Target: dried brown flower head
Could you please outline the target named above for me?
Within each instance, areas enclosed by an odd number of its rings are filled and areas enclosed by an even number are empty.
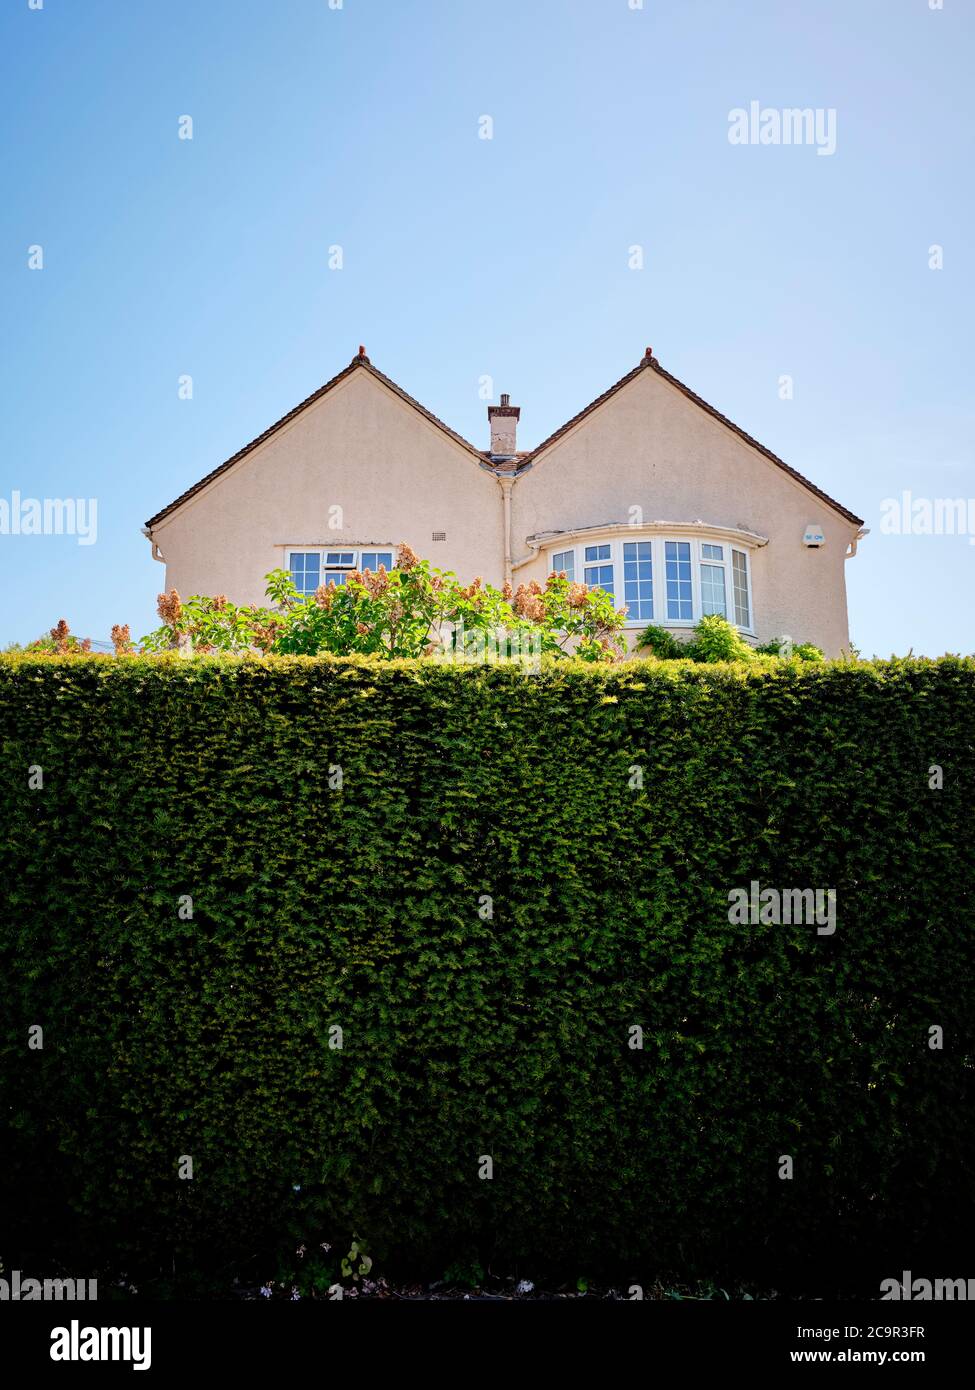
[[[540,622],[545,619],[546,613],[545,607],[539,596],[541,589],[536,584],[534,588],[520,584],[514,596],[513,605],[516,614],[530,621]]]
[[[259,650],[265,653],[269,652],[275,640],[282,625],[281,620],[271,616],[265,625],[256,624],[253,629],[254,641]]]
[[[165,624],[171,627],[176,627],[182,614],[182,603],[177,590],[173,589],[167,593],[158,594],[157,612],[159,616]]]

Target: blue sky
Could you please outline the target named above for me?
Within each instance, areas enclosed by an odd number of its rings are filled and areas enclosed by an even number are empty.
[[[975,4],[962,0],[828,0],[680,0],[491,0],[251,0],[42,0],[5,0],[0,15],[3,119],[0,224],[3,366],[0,496],[98,498],[98,542],[82,547],[74,536],[0,536],[0,644],[33,639],[64,615],[75,633],[104,640],[117,620],[148,632],[164,575],[140,532],[145,520],[347,364],[361,341],[377,366],[468,438],[486,444],[482,375],[522,407],[519,446],[531,447],[637,363],[647,344],[666,368],[865,520],[872,532],[847,567],[852,638],[864,653],[973,651],[975,550],[967,535],[881,535],[881,502],[908,489],[916,498],[973,498],[973,265]],[[729,112],[750,104],[836,110],[836,147],[729,144]],[[28,269],[28,247],[43,246],[43,270]],[[177,139],[180,116],[193,116],[193,140]],[[344,269],[329,270],[329,246],[343,246]],[[644,247],[644,270],[628,268],[630,246]],[[193,375],[193,400],[178,399],[181,375]],[[478,139],[480,116],[493,117],[493,140]],[[794,399],[780,400],[781,376],[792,376]],[[943,269],[928,267],[933,245],[943,246]]]

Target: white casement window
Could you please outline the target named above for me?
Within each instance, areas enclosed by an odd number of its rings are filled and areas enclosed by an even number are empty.
[[[748,569],[747,558],[745,552],[732,548],[732,570],[735,622],[739,626],[750,630],[751,624]]]
[[[564,573],[567,580],[575,582],[575,551],[571,550],[556,552],[552,555],[552,571],[558,574]]]
[[[652,622],[666,626],[691,626],[703,616],[718,614],[751,633],[752,612],[748,553],[726,541],[653,535],[631,540],[620,538],[550,552],[549,569],[573,579],[578,573],[588,587],[607,590],[618,606],[626,606],[628,626]]]
[[[691,555],[691,541],[664,541],[666,564],[666,621],[692,621],[694,612]]]
[[[701,607],[702,615],[716,614],[728,619],[727,591],[725,561],[727,546],[702,542],[701,549]]]
[[[394,568],[394,551],[382,549],[341,549],[329,550],[288,550],[288,567],[293,582],[299,593],[306,596],[313,595],[319,586],[333,582],[337,585],[345,584],[349,572],[357,569],[361,572],[376,571],[381,567],[389,571]]]
[[[654,615],[653,584],[652,541],[623,542],[624,599],[628,612],[628,619],[651,621]]]
[[[612,561],[612,544],[607,543],[584,546],[584,581],[588,588],[601,588],[614,597],[614,569]]]
[[[290,552],[289,565],[292,582],[300,594],[307,595],[313,594],[320,584],[321,552]]]

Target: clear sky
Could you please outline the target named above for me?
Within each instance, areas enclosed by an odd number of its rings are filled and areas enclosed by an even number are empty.
[[[0,497],[97,498],[97,542],[80,546],[74,536],[0,535],[0,645],[35,638],[64,615],[76,634],[104,640],[117,620],[148,632],[164,576],[140,530],[153,514],[346,365],[362,342],[375,364],[466,437],[487,445],[483,375],[522,407],[519,447],[531,447],[631,368],[650,344],[663,366],[866,521],[872,532],[847,566],[852,639],[866,655],[975,649],[975,547],[966,535],[883,535],[881,505],[887,497],[974,498],[975,2],[967,0],[735,0],[493,0],[229,0],[5,0],[0,7],[2,406]],[[730,143],[729,112],[759,106],[835,111],[835,153],[804,145]],[[193,400],[178,398],[182,375],[193,376]],[[328,268],[332,245],[343,247],[344,269]],[[193,140],[177,138],[183,115],[193,117]],[[644,269],[630,270],[631,246],[643,247]],[[41,246],[44,269],[29,269],[29,248]],[[493,118],[493,139],[478,138],[482,116]]]

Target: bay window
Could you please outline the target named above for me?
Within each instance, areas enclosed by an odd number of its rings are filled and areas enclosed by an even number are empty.
[[[578,573],[587,587],[603,589],[627,609],[627,626],[655,622],[666,626],[689,627],[706,615],[719,615],[751,633],[750,564],[747,551],[729,543],[727,539],[700,540],[697,536],[685,537],[656,534],[633,539],[619,537],[549,552],[549,569],[573,580]]]

